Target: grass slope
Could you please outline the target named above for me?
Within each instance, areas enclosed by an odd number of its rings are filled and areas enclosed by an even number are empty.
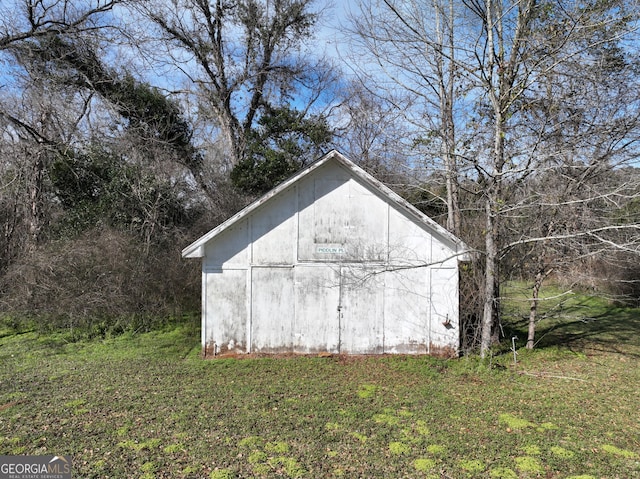
[[[589,305],[589,317],[581,317],[577,305],[563,320],[541,325],[541,349],[531,352],[520,350],[517,366],[510,353],[497,354],[485,363],[474,357],[448,361],[422,357],[317,358],[200,360],[197,328],[182,325],[170,330],[92,342],[64,343],[64,337],[0,332],[0,455],[59,454],[72,455],[74,477],[207,478],[261,477],[362,478],[626,478],[640,477],[640,311],[611,308],[600,302]]]

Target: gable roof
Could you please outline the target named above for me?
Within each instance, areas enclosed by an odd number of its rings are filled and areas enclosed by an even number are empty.
[[[317,169],[329,162],[334,161],[346,168],[358,179],[378,191],[392,203],[447,242],[451,244],[453,250],[460,254],[459,259],[468,262],[471,249],[461,240],[419,210],[336,150],[332,150],[316,161],[301,170],[225,221],[182,250],[182,258],[200,258],[204,256],[204,246],[221,233],[246,217],[259,207]]]

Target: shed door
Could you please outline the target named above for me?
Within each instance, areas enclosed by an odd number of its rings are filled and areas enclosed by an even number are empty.
[[[429,270],[425,268],[408,268],[385,273],[384,304],[384,353],[423,354],[427,352],[428,344],[429,292]]]
[[[383,350],[383,287],[381,275],[373,275],[365,267],[357,266],[341,267],[339,307],[340,352],[352,354],[381,354]]]
[[[229,270],[206,271],[206,287],[204,303],[205,324],[203,330],[203,346],[211,348],[215,347],[215,351],[211,350],[211,354],[246,350],[246,324],[247,314],[246,299],[247,271],[243,269]]]
[[[296,298],[294,332],[294,352],[301,353],[311,353],[322,352],[339,353],[339,321],[337,308],[339,301],[339,271],[329,267],[313,265],[299,265],[295,267],[296,281]]]
[[[295,310],[294,275],[294,269],[290,267],[254,267],[251,271],[252,276],[251,301],[251,352],[279,353],[292,351],[292,335]]]

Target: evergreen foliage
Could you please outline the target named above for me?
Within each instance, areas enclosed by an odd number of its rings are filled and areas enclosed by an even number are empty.
[[[191,213],[177,190],[170,184],[151,174],[140,167],[131,164],[121,157],[95,146],[87,152],[76,152],[70,151],[65,155],[59,154],[51,167],[50,176],[55,196],[59,199],[64,213],[57,227],[61,231],[73,235],[101,225],[119,229],[142,232],[146,228],[157,226],[161,229],[181,227],[189,223]]]
[[[258,122],[258,128],[253,129],[249,135],[246,156],[231,170],[231,179],[235,186],[250,194],[260,194],[268,191],[311,161],[318,157],[320,151],[328,144],[332,137],[332,132],[324,117],[305,117],[303,113],[288,107],[273,108],[269,106]]]

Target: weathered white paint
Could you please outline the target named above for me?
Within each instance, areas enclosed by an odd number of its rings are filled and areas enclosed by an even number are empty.
[[[466,245],[378,182],[337,152],[331,152],[185,249],[183,257],[201,257],[203,262],[203,346],[207,355],[230,352],[265,352],[377,354],[382,353],[457,353],[459,337],[458,310],[458,261],[465,258]]]
[[[295,268],[295,307],[294,332],[292,340],[293,352],[298,353],[306,353],[327,352],[336,353],[340,352],[340,312],[338,308],[340,300],[339,269],[315,264],[298,264]]]
[[[244,299],[247,297],[247,270],[233,269],[223,270],[206,270],[204,274],[205,298],[205,308],[203,312],[203,345],[209,344],[212,355],[221,350],[233,350],[237,349],[244,350],[246,346],[247,319],[248,313]]]
[[[428,333],[430,308],[430,297],[429,268],[415,268],[386,273],[384,287],[385,353],[401,353],[405,354],[418,353],[425,353],[429,351]]]
[[[342,280],[341,286],[340,315],[341,322],[340,327],[340,352],[346,352],[352,354],[381,354],[384,349],[384,292],[380,277],[370,276],[380,268],[356,266],[343,266],[341,270]]]
[[[430,268],[430,321],[429,336],[430,351],[442,344],[449,344],[455,341],[459,341],[458,320],[458,272],[457,268]]]

